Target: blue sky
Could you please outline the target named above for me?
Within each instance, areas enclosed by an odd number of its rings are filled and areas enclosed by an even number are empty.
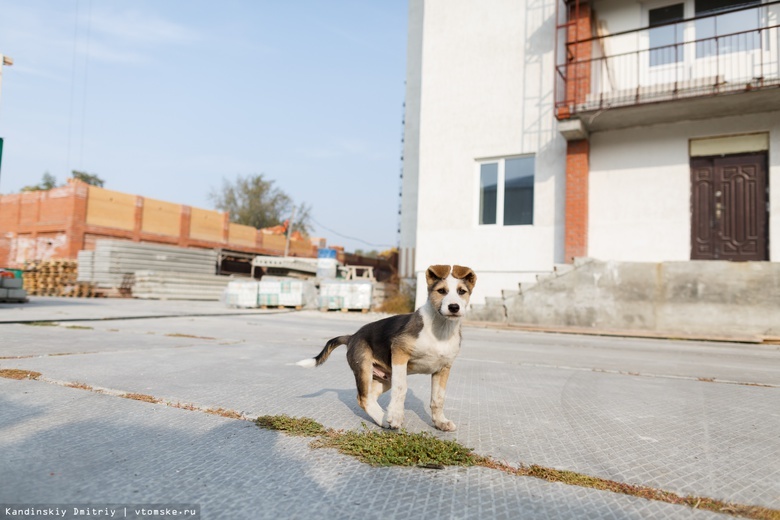
[[[12,193],[50,173],[63,183],[74,168],[99,175],[110,189],[203,208],[213,208],[207,194],[225,178],[262,173],[297,201],[312,205],[316,234],[348,249],[381,249],[396,243],[406,44],[407,2],[398,0],[256,0],[208,2],[199,0],[0,0],[0,53],[14,58],[14,66],[4,67],[0,103],[0,137],[5,138],[0,193]],[[344,239],[326,228],[363,241]]]

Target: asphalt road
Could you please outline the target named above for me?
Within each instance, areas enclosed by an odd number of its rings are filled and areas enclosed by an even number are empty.
[[[119,513],[143,504],[198,506],[202,518],[696,518],[723,516],[691,508],[479,468],[373,468],[334,451],[309,447],[310,440],[258,429],[252,422],[203,413],[205,407],[237,411],[249,416],[280,414],[310,417],[331,428],[376,429],[356,403],[354,381],[341,348],[319,369],[305,370],[292,363],[318,353],[328,338],[351,332],[379,315],[276,311],[236,311],[215,303],[37,298],[25,305],[0,305],[0,369],[23,369],[42,373],[40,380],[0,380],[0,518],[14,518],[4,508],[82,504],[120,506]],[[454,440],[515,467],[534,464],[676,493],[780,509],[780,346],[636,339],[520,332],[466,326],[462,350],[450,377],[445,412],[459,430],[445,434],[432,428],[429,405],[430,383],[426,376],[411,376],[406,406],[406,430]],[[124,393],[137,393],[165,400],[158,404],[119,398]],[[55,325],[21,323],[54,319]]]

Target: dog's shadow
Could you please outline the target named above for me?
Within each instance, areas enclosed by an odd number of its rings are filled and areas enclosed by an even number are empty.
[[[373,419],[357,404],[357,394],[355,389],[342,389],[326,388],[313,393],[299,396],[304,399],[320,397],[329,393],[335,393],[339,400],[354,412],[356,415],[360,416],[373,423]],[[413,390],[408,389],[405,404],[405,410],[411,411],[417,415],[424,423],[431,425],[432,421],[431,415],[426,408],[425,402],[416,396]],[[378,402],[382,408],[386,411],[390,400],[390,392],[386,392],[379,397]]]

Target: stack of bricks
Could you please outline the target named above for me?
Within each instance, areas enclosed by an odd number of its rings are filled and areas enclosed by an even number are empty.
[[[30,295],[39,296],[57,296],[86,297],[95,296],[92,284],[77,282],[77,261],[66,259],[56,259],[43,261],[33,261],[25,263],[24,287]]]

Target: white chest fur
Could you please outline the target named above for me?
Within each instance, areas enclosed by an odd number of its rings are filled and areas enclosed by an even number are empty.
[[[451,365],[459,352],[461,339],[459,319],[439,317],[432,315],[435,311],[428,304],[421,309],[424,325],[417,340],[414,351],[411,356],[408,367],[408,374],[433,374],[445,367]]]

